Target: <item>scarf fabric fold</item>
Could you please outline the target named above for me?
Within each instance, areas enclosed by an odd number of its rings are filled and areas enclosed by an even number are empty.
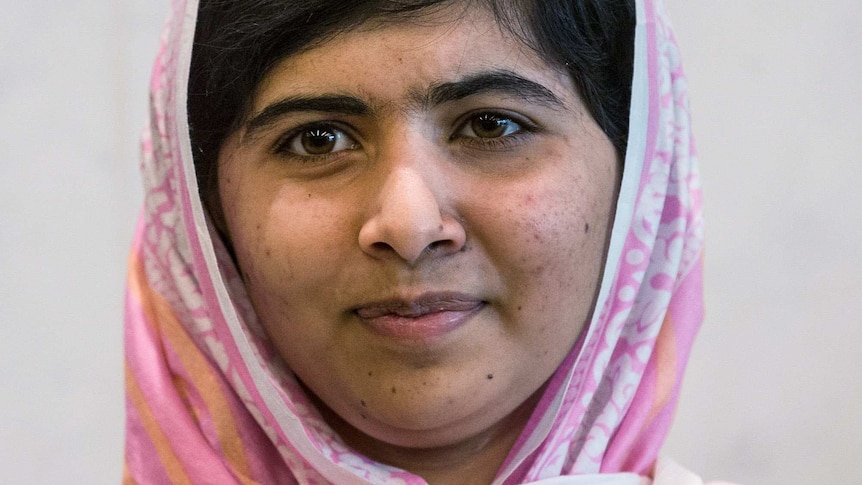
[[[359,484],[422,484],[424,480],[405,471],[376,463],[350,450],[326,424],[277,354],[257,321],[237,270],[204,213],[194,173],[186,112],[186,93],[197,0],[173,0],[171,18],[165,29],[151,82],[151,119],[142,141],[145,201],[130,258],[125,322],[127,423],[124,483]],[[495,484],[555,483],[652,483],[699,483],[662,477],[668,466],[656,466],[660,447],[668,433],[692,342],[702,320],[702,243],[701,192],[690,126],[688,100],[678,50],[660,0],[637,0],[636,45],[628,148],[606,264],[594,316],[575,347],[552,376],[543,397],[495,480]]]

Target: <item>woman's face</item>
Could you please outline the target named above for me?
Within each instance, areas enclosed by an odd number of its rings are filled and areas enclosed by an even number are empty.
[[[438,15],[418,23],[383,24],[347,33],[279,62],[258,87],[247,122],[224,143],[219,158],[219,191],[227,230],[254,307],[279,353],[304,384],[333,412],[368,439],[412,449],[445,446],[490,433],[540,390],[565,356],[592,314],[619,180],[618,158],[612,145],[588,113],[568,76],[547,64],[500,29],[488,13],[473,10],[462,17]]]

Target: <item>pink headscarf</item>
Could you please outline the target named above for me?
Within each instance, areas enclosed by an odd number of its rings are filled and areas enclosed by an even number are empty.
[[[125,483],[423,484],[421,477],[371,461],[349,449],[327,426],[276,353],[258,323],[237,271],[206,216],[199,197],[190,146],[186,109],[186,93],[197,0],[174,0],[172,16],[164,35],[151,82],[151,123],[143,141],[143,174],[146,190],[145,205],[130,258],[125,330],[127,413]],[[702,320],[702,245],[701,192],[689,123],[688,100],[677,48],[660,0],[637,0],[636,46],[628,148],[606,264],[595,313],[576,346],[553,375],[541,401],[498,474],[494,484],[549,483],[647,483],[658,474],[657,484],[679,471],[657,463],[658,451],[668,432],[693,338]]]

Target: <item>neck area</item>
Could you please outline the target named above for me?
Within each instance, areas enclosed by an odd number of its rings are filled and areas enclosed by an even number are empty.
[[[476,435],[450,445],[431,448],[412,448],[394,445],[374,438],[358,430],[336,414],[310,392],[310,397],[320,411],[324,419],[351,448],[375,461],[406,470],[425,479],[429,485],[487,485],[491,484],[510,451],[521,434],[544,390],[543,386],[511,413],[492,427]]]

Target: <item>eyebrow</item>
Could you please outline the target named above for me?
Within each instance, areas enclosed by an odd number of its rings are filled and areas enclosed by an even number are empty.
[[[473,74],[457,81],[434,84],[425,92],[413,91],[410,96],[412,104],[425,109],[480,94],[495,93],[522,99],[527,102],[540,104],[553,109],[565,109],[565,103],[548,88],[508,70],[494,70]],[[329,94],[320,96],[310,95],[299,95],[285,97],[267,106],[245,123],[246,135],[250,135],[276,122],[279,118],[294,112],[316,112],[349,115],[369,115],[372,111],[371,107],[359,98],[351,95]]]
[[[488,93],[497,93],[521,99],[528,102],[538,103],[550,108],[557,109],[565,108],[565,103],[549,89],[538,83],[507,70],[494,70],[471,75],[458,81],[442,83],[432,86],[426,95],[413,96],[425,106],[433,106],[479,94]]]
[[[366,115],[371,113],[369,106],[356,97],[345,95],[334,95],[312,96],[299,95],[286,97],[269,105],[245,123],[246,134],[249,135],[273,123],[282,117],[293,112],[311,112],[334,113],[353,115]]]

